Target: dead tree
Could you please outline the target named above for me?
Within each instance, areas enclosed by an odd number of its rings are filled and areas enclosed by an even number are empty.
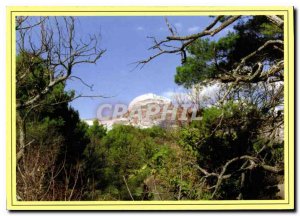
[[[33,57],[31,58],[42,58],[48,77],[47,83],[42,90],[37,91],[26,100],[25,101],[17,98],[16,108],[18,113],[17,117],[18,121],[19,141],[19,150],[17,153],[17,162],[21,159],[24,154],[24,150],[27,144],[26,139],[25,120],[27,115],[35,108],[43,104],[43,98],[52,91],[55,86],[61,83],[65,83],[69,79],[75,78],[82,82],[85,85],[91,87],[78,77],[73,75],[74,69],[77,65],[84,64],[95,64],[101,58],[105,51],[104,49],[100,48],[101,35],[89,35],[88,39],[81,39],[76,33],[76,19],[73,17],[40,17],[39,19],[31,17],[17,17],[16,21],[17,39],[17,53],[27,53]],[[16,80],[17,88],[33,71],[25,70],[18,73]],[[73,100],[80,97],[104,97],[99,95],[91,96],[78,95],[71,99]],[[58,101],[56,104],[68,102],[63,100],[64,101]]]
[[[101,95],[75,95],[69,98],[64,97],[56,98],[54,103],[48,104],[45,102],[45,98],[52,93],[54,88],[59,85],[65,84],[69,79],[77,79],[84,85],[91,87],[80,78],[74,75],[77,65],[88,64],[96,64],[105,52],[100,46],[101,35],[91,35],[81,38],[77,32],[78,28],[76,18],[72,17],[16,17],[17,49],[17,55],[21,55],[25,53],[29,63],[20,70],[17,69],[16,83],[17,91],[23,86],[27,85],[28,78],[34,74],[31,67],[36,59],[43,67],[43,77],[36,77],[36,79],[42,79],[43,83],[42,87],[35,87],[24,93],[27,97],[18,97],[18,93],[16,99],[17,121],[17,130],[18,134],[17,141],[17,182],[21,188],[16,196],[20,199],[29,200],[62,199],[65,195],[59,194],[62,190],[55,182],[56,177],[65,171],[67,176],[72,175],[71,171],[66,171],[64,162],[54,165],[61,144],[61,140],[53,141],[53,147],[41,148],[42,144],[35,140],[30,140],[26,135],[26,120],[29,115],[40,107],[63,104],[80,97],[104,97]],[[77,199],[74,192],[76,184],[79,180],[81,167],[79,166],[74,168],[76,172],[74,185],[69,189],[67,200]],[[45,179],[45,172],[52,174],[50,180]],[[44,192],[41,188],[43,183],[49,186]]]

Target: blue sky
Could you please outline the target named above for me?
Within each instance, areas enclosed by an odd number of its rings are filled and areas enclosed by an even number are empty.
[[[107,50],[101,59],[94,65],[90,65],[86,64],[77,66],[74,70],[74,75],[80,77],[87,83],[93,85],[93,92],[77,80],[70,80],[67,84],[67,89],[75,89],[77,94],[90,95],[97,95],[112,96],[112,98],[104,99],[106,98],[80,98],[70,103],[78,111],[82,119],[95,118],[98,106],[102,103],[119,102],[128,103],[134,98],[142,94],[151,93],[162,95],[166,95],[172,91],[182,91],[182,88],[174,83],[174,76],[176,71],[176,67],[180,65],[180,56],[172,54],[170,55],[164,55],[152,61],[146,65],[141,70],[137,69],[133,70],[135,66],[134,62],[145,59],[154,53],[148,49],[153,43],[147,36],[154,36],[158,39],[163,39],[169,34],[163,17],[156,17],[152,16],[144,17],[130,17],[78,17],[79,20],[77,33],[83,37],[87,34],[101,33],[102,38],[101,40],[102,48]],[[212,18],[206,17],[190,17],[192,16],[180,17],[168,17],[169,22],[176,27],[180,35],[187,35],[201,30],[209,24]],[[219,34],[217,37],[223,36]]]

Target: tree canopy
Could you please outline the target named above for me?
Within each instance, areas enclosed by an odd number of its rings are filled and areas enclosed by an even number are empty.
[[[18,46],[16,59],[17,141],[17,200],[158,200],[271,199],[282,199],[277,193],[280,184],[284,184],[283,125],[283,83],[284,79],[283,24],[282,16],[216,16],[203,30],[191,35],[180,36],[166,18],[166,24],[170,31],[170,35],[161,41],[154,39],[153,49],[159,51],[139,64],[145,64],[164,54],[173,54],[180,53],[182,62],[177,67],[174,79],[177,84],[189,90],[197,86],[204,87],[212,83],[218,83],[220,87],[218,97],[214,102],[198,108],[202,119],[172,128],[163,128],[156,126],[144,129],[127,125],[114,125],[110,131],[96,119],[90,127],[80,119],[79,113],[70,106],[69,102],[84,95],[76,95],[74,91],[66,91],[65,87],[68,79],[74,77],[74,66],[78,64],[95,64],[106,51],[99,47],[99,37],[92,35],[86,43],[75,36],[76,19],[72,17],[48,17],[36,19],[31,26],[25,26],[28,17],[17,17]],[[40,40],[32,41],[30,36],[35,28],[39,29]],[[220,37],[214,37],[222,32],[227,31]],[[174,42],[179,43],[178,47],[173,46]],[[82,84],[87,84],[81,79]]]

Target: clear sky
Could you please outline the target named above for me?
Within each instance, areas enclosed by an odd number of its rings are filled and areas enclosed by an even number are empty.
[[[183,89],[174,83],[174,76],[176,71],[176,67],[180,65],[180,56],[175,54],[161,56],[147,64],[141,69],[132,70],[136,65],[131,63],[148,58],[154,52],[147,49],[153,44],[151,40],[146,36],[154,36],[158,39],[163,39],[169,34],[163,17],[156,17],[152,16],[144,17],[135,17],[78,17],[79,20],[77,33],[83,36],[87,34],[97,33],[101,32],[102,39],[101,40],[102,48],[107,50],[103,56],[95,65],[80,65],[74,68],[74,75],[80,77],[87,83],[93,85],[93,91],[76,80],[70,80],[67,84],[67,89],[75,89],[77,94],[90,95],[97,95],[112,96],[112,98],[80,98],[71,102],[71,106],[78,110],[82,119],[95,118],[97,109],[101,103],[118,102],[128,103],[137,96],[148,93],[166,96],[173,91],[179,92]],[[168,17],[168,21],[176,27],[180,35],[187,35],[201,30],[207,26],[213,18],[207,17],[179,17]],[[217,37],[223,36],[219,34]],[[227,32],[222,32],[223,35]]]

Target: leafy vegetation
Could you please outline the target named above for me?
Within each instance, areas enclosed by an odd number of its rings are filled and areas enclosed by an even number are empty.
[[[262,16],[242,17],[234,26],[233,30],[217,40],[192,36],[183,39],[173,35],[168,40],[188,40],[189,44],[177,52],[186,52],[181,66],[177,67],[175,82],[189,89],[198,84],[205,85],[211,82],[220,82],[225,92],[217,103],[201,108],[201,121],[191,121],[188,125],[168,129],[155,126],[147,129],[136,128],[132,126],[116,125],[109,131],[96,120],[91,127],[80,120],[79,115],[68,103],[77,97],[74,92],[65,90],[66,81],[72,74],[72,65],[80,63],[95,63],[104,52],[100,50],[90,55],[88,50],[94,50],[85,42],[74,57],[72,49],[66,61],[52,62],[66,55],[56,56],[60,50],[45,46],[48,40],[43,40],[40,49],[32,50],[23,46],[19,47],[16,59],[17,89],[17,199],[22,200],[188,200],[211,199],[277,199],[277,185],[283,183],[283,138],[278,133],[283,126],[283,114],[278,107],[283,104],[283,67],[281,63],[283,56],[281,41],[283,37],[282,27],[271,22],[268,17]],[[241,17],[222,16],[216,18],[221,26],[229,22],[233,23]],[[74,19],[64,21],[70,32],[74,32]],[[20,18],[17,29],[22,33],[22,19]],[[67,41],[72,41],[76,39],[71,35]]]

